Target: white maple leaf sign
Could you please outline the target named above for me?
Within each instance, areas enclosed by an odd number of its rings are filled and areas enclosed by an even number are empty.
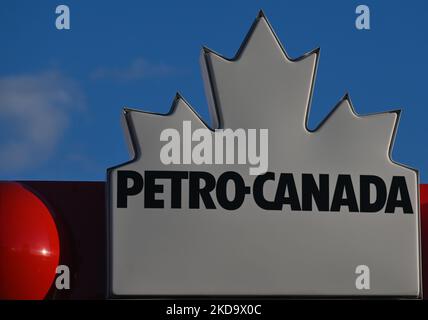
[[[260,12],[236,57],[228,59],[206,48],[202,50],[201,61],[213,126],[209,127],[179,94],[176,98],[169,114],[161,115],[125,108],[124,119],[133,157],[131,161],[108,170],[110,262],[110,290],[113,295],[274,295],[353,296],[358,295],[420,297],[420,264],[418,171],[392,161],[390,155],[399,116],[398,110],[362,116],[355,113],[348,95],[344,96],[319,127],[311,131],[306,127],[319,54],[318,49],[294,60],[288,57],[265,16]],[[165,144],[160,138],[163,130],[172,128],[181,133],[185,122],[194,130],[209,129],[207,139],[214,141],[215,129],[269,129],[267,172],[257,175],[249,175],[249,164],[175,163],[166,165],[160,161],[160,153]],[[370,269],[370,289],[364,290],[355,286],[355,268],[361,264]],[[188,151],[181,141],[181,157]]]

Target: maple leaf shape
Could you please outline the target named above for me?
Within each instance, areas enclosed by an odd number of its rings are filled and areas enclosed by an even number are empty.
[[[203,48],[203,60],[202,64],[209,103],[210,111],[215,122],[215,126],[229,128],[285,128],[300,130],[306,125],[307,116],[319,55],[319,48],[294,60],[289,58],[263,13],[260,12],[243,44],[233,59],[228,59],[207,48]],[[265,105],[268,98],[269,105]]]
[[[227,59],[204,47],[201,54],[202,68],[213,125],[211,129],[179,94],[175,97],[170,113],[163,115],[125,108],[124,118],[133,157],[131,161],[108,170],[109,206],[111,233],[111,287],[114,294],[148,295],[167,294],[234,294],[387,295],[416,296],[420,295],[418,171],[393,162],[390,155],[400,113],[395,111],[364,116],[356,115],[348,95],[344,96],[322,123],[313,131],[308,130],[307,121],[319,54],[318,48],[296,60],[289,58],[262,11],[257,17],[241,48],[233,59]],[[184,121],[189,121],[193,129],[210,128],[212,136],[217,128],[269,128],[269,171],[278,175],[284,172],[299,173],[328,174],[331,182],[341,174],[350,174],[355,181],[362,175],[378,175],[390,186],[394,176],[401,176],[407,181],[410,200],[416,214],[353,214],[344,206],[336,213],[316,211],[292,214],[287,209],[268,214],[249,200],[233,213],[217,206],[215,210],[202,209],[195,213],[185,208],[149,209],[144,207],[143,196],[129,197],[127,208],[119,208],[117,200],[118,172],[122,170],[141,172],[149,170],[205,171],[217,177],[226,171],[238,172],[249,186],[257,177],[248,175],[248,165],[171,164],[165,166],[158,157],[164,142],[158,140],[163,129],[174,128],[181,132]],[[374,275],[385,278],[369,291],[358,291],[353,284],[355,265],[371,264]],[[276,183],[265,184],[264,192],[267,199],[275,199]],[[173,194],[172,186],[167,184],[162,187],[165,195]],[[302,190],[302,182],[296,179],[296,189]],[[188,200],[183,192],[179,197],[183,203]],[[360,190],[356,181],[355,193],[358,199]],[[186,189],[187,181],[183,181],[182,191]]]

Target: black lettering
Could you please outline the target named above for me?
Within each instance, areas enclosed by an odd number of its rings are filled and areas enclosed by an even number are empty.
[[[167,179],[171,181],[171,208],[181,208],[182,206],[181,196],[182,192],[182,180],[188,178],[188,171],[152,171],[156,176],[157,179]]]
[[[229,171],[222,174],[218,179],[216,189],[217,200],[222,207],[227,210],[235,210],[239,208],[242,204],[245,198],[246,190],[245,182],[241,176],[237,172]],[[233,181],[235,186],[235,194],[232,200],[227,199],[227,185],[229,181]]]
[[[275,198],[275,202],[276,202],[278,206],[282,206],[286,204],[290,205],[292,211],[300,211],[300,204],[298,195],[294,179],[292,174],[288,173],[281,173]],[[288,197],[285,197],[285,194],[288,189]]]
[[[372,175],[361,175],[360,178],[360,212],[378,212],[384,207],[387,195],[387,192],[385,182],[380,177]],[[376,196],[375,200],[371,203],[371,184],[376,188]]]
[[[164,208],[164,200],[155,198],[157,192],[158,193],[162,193],[164,190],[164,186],[160,184],[156,184],[155,182],[156,178],[159,178],[159,173],[161,173],[161,171],[145,171],[145,188],[144,192],[145,202],[145,208]]]
[[[269,180],[275,180],[275,173],[271,172],[268,172],[262,175],[258,175],[254,182],[253,187],[253,196],[256,203],[259,207],[265,210],[281,210],[282,205],[278,205],[275,201],[269,201],[265,199],[263,190],[265,182]]]
[[[319,188],[312,174],[302,174],[302,211],[312,211],[312,199],[314,199],[318,210],[321,211],[329,211],[329,174],[319,174]]]
[[[141,192],[143,188],[144,183],[143,178],[138,172],[125,170],[118,170],[117,173],[117,208],[127,208],[127,200],[128,196],[132,196],[137,194]],[[132,186],[128,187],[128,181],[130,178],[133,182]]]
[[[340,211],[341,206],[348,206],[349,212],[358,212],[358,206],[352,182],[351,175],[338,175],[337,181],[334,193],[330,211],[336,212]],[[344,197],[344,192],[346,193],[346,197]]]
[[[201,197],[204,204],[207,209],[216,209],[215,205],[210,194],[210,193],[215,187],[215,178],[210,173],[197,171],[195,172],[190,172],[189,181],[189,209],[200,209],[200,204],[199,200]],[[200,180],[204,180],[205,184],[202,188],[200,185]]]
[[[388,198],[385,213],[395,213],[395,208],[402,208],[405,214],[413,214],[413,210],[406,182],[405,177],[401,176],[394,176],[392,180]],[[398,194],[400,194],[400,201],[398,198]]]

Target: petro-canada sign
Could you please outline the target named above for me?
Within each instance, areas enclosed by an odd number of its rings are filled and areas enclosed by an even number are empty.
[[[110,291],[112,296],[241,295],[320,296],[376,296],[421,297],[418,171],[392,161],[390,155],[399,117],[398,111],[361,116],[355,113],[349,98],[346,94],[316,130],[307,129],[307,121],[319,55],[318,49],[294,60],[289,58],[264,15],[260,13],[235,57],[229,60],[206,48],[202,51],[201,62],[213,125],[209,127],[178,93],[170,112],[164,116],[125,108],[123,115],[133,160],[108,170]]]

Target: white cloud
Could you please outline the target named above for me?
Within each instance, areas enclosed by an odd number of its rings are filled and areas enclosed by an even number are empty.
[[[95,70],[90,76],[94,79],[101,79],[126,80],[136,80],[145,78],[162,77],[173,75],[179,71],[175,68],[170,66],[163,63],[152,63],[141,57],[134,60],[128,65],[124,67],[102,67]]]
[[[17,172],[39,165],[50,158],[68,126],[72,113],[82,108],[84,98],[83,94],[75,82],[58,72],[47,72],[38,74],[7,76],[0,77],[0,125],[1,129],[0,144],[0,170],[8,173]]]

